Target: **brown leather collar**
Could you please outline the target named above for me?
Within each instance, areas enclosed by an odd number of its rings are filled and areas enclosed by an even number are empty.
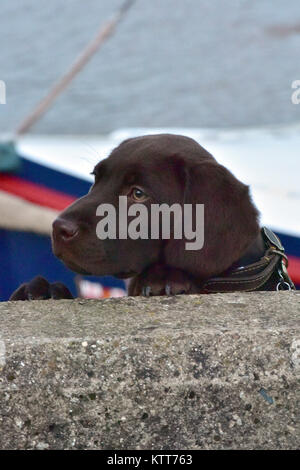
[[[201,287],[201,293],[216,293],[223,292],[271,290],[295,290],[295,286],[289,276],[287,270],[288,260],[283,247],[279,239],[270,229],[263,227],[259,234],[264,244],[264,249],[263,256],[257,261],[250,264],[244,265],[244,261],[253,253],[253,243],[240,260],[233,265],[221,275],[205,281]]]

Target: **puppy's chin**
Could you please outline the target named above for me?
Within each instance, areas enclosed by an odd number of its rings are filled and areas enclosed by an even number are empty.
[[[89,272],[72,262],[68,261],[66,261],[62,259],[62,260],[66,267],[67,267],[71,270],[79,274],[87,275],[91,275],[94,273]]]
[[[65,265],[66,266],[73,271],[79,274],[85,275],[104,276],[109,275],[122,279],[126,279],[137,275],[137,273],[133,271],[127,271],[116,273],[111,273],[107,272],[103,273],[99,273],[97,269],[88,271],[72,261],[66,260],[62,258],[61,259]]]
[[[125,279],[133,277],[137,275],[137,273],[133,271],[130,271],[126,272],[122,272],[114,274],[113,276],[121,279]]]

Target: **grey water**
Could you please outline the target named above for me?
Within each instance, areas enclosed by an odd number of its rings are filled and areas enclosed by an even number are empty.
[[[255,126],[300,122],[300,105],[291,104],[292,82],[300,79],[300,0],[187,0],[137,0],[112,37],[93,58],[51,109],[30,132],[42,134],[102,134],[121,127],[214,127]],[[0,106],[0,133],[13,131],[18,124],[47,92],[52,85],[69,67],[80,52],[121,4],[121,0],[1,0],[0,43],[0,79],[6,83],[6,104]]]

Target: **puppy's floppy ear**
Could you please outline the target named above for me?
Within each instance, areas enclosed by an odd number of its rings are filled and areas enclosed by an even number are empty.
[[[202,248],[198,250],[186,250],[186,243],[190,240],[171,240],[166,243],[164,253],[166,264],[184,270],[201,279],[205,279],[223,272],[242,256],[247,248],[259,233],[258,214],[249,194],[249,188],[234,177],[232,173],[214,160],[198,163],[193,163],[185,161],[183,169],[185,179],[184,204],[204,204],[204,243]]]

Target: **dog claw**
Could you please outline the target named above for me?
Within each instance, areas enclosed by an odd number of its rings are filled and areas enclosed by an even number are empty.
[[[147,287],[143,287],[142,292],[143,296],[149,297],[151,293],[151,287],[149,286],[145,286]]]

